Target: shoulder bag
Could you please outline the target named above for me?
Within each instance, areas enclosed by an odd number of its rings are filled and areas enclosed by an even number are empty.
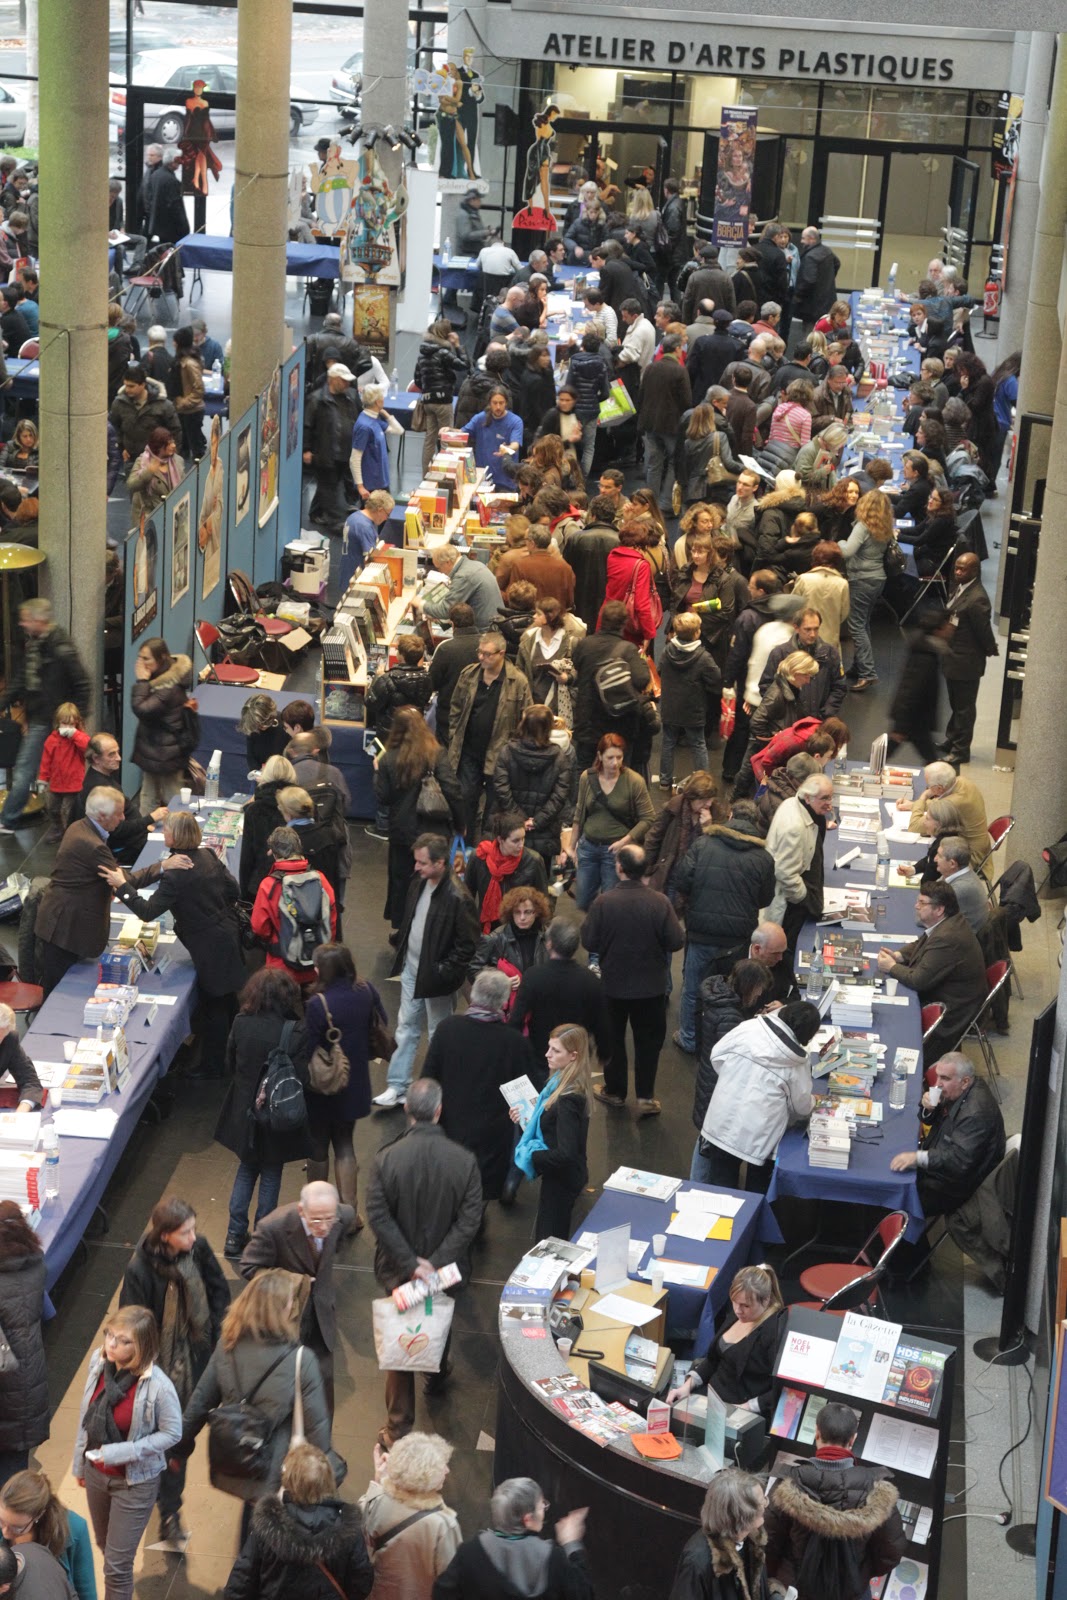
[[[252,1402],[264,1382],[290,1354],[291,1347],[286,1347],[264,1372],[245,1398],[234,1402],[223,1402],[208,1415],[208,1439],[209,1473],[213,1486],[218,1487],[217,1478],[222,1477],[254,1482],[267,1479],[270,1463],[270,1443],[275,1429],[267,1415]],[[232,1354],[228,1353],[237,1378]]]
[[[372,1006],[368,1027],[368,1055],[371,1060],[381,1059],[388,1062],[397,1049],[397,1042],[389,1028],[387,1020],[379,1008],[380,1004],[370,986],[361,982],[361,986],[371,992]]]
[[[2,1325],[0,1325],[0,1375],[6,1376],[18,1371],[20,1364],[18,1359],[11,1347],[10,1342]]]
[[[347,1088],[350,1076],[350,1063],[341,1043],[341,1031],[333,1024],[324,993],[318,996],[325,1013],[327,1022],[326,1043],[318,1046],[310,1057],[309,1066],[309,1086],[313,1092],[325,1095],[334,1095]]]
[[[907,565],[907,558],[894,534],[887,542],[884,550],[883,561],[885,573],[887,578],[899,577],[905,573]]]

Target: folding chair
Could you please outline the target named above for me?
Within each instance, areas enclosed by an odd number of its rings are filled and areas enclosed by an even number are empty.
[[[40,352],[40,343],[38,338],[31,338],[23,343],[18,352],[18,359],[28,359],[33,360],[38,359]]]
[[[974,870],[980,874],[992,857],[1002,846],[1007,837],[1014,828],[1016,819],[1012,814],[1004,814],[987,825],[991,843],[986,855]]]
[[[195,623],[194,632],[212,674],[215,682],[227,686],[247,686],[257,683],[259,679],[259,672],[253,668],[232,663],[227,656],[223,664],[217,665],[211,659],[211,649],[220,639],[219,629],[212,623],[205,621]]]
[[[929,1003],[921,1008],[922,1039],[924,1044],[940,1023],[946,1009],[945,1003],[935,1001]]]
[[[885,1256],[873,1270],[853,1276],[831,1295],[824,1300],[799,1301],[791,1302],[791,1306],[825,1312],[842,1317],[849,1311],[860,1310],[870,1317],[878,1314],[875,1308],[880,1302],[880,1290],[882,1281],[886,1274]]]
[[[1001,959],[987,968],[986,977],[988,992],[976,1014],[961,1037],[961,1041],[967,1038],[974,1038],[979,1044],[988,1073],[990,1084],[999,1102],[1003,1102],[998,1080],[1001,1074],[997,1059],[982,1020],[999,990],[1010,980],[1012,962]]]
[[[165,268],[178,252],[178,246],[169,246],[159,258],[153,269],[129,280],[124,310],[136,321],[151,299],[174,298],[174,319],[177,323],[179,311],[177,297],[165,288],[163,273]],[[161,320],[157,317],[149,320]],[[135,295],[130,291],[138,291]]]
[[[944,570],[955,560],[958,545],[954,544],[946,554],[934,572],[926,577],[921,577],[917,580],[919,584],[919,590],[911,604],[899,619],[899,626],[903,629],[908,618],[920,603],[926,599],[935,585],[940,589],[942,605],[947,601],[947,581]]]
[[[263,612],[260,600],[249,576],[239,569],[233,569],[228,574],[228,582],[231,594],[239,610],[250,613],[263,627],[269,638],[279,638],[293,631],[291,623]]]
[[[805,1269],[800,1275],[799,1281],[801,1289],[821,1304],[830,1300],[843,1289],[857,1281],[856,1268],[879,1269],[884,1273],[891,1257],[903,1236],[909,1220],[907,1213],[900,1210],[887,1214],[867,1238],[851,1262],[822,1262]],[[875,1284],[871,1297],[872,1304],[879,1307],[883,1301],[879,1286]]]

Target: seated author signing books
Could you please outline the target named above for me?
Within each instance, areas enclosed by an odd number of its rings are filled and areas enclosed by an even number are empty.
[[[697,1261],[674,1288],[671,1258],[678,1244],[691,1259],[699,1249],[728,1252],[748,1198],[621,1167],[605,1188],[633,1205],[633,1224],[585,1231],[574,1242],[544,1238],[520,1260],[501,1295],[500,1320],[506,1367],[504,1390],[517,1374],[535,1402],[529,1449],[558,1429],[572,1430],[604,1451],[584,1466],[607,1484],[619,1483],[620,1513],[637,1517],[639,1502],[666,1513],[662,1532],[678,1563],[672,1600],[702,1592],[689,1569],[704,1559],[703,1533],[683,1545],[676,1513],[694,1506],[680,1491],[704,1497],[704,1519],[724,1466],[767,1475],[766,1568],[773,1588],[811,1600],[833,1594],[916,1600],[937,1593],[954,1361],[954,1350],[876,1316],[785,1306],[774,1269],[762,1264],[699,1268],[703,1293],[719,1302],[714,1334],[704,1351],[673,1335],[672,1297],[695,1286]],[[585,1446],[561,1434],[553,1447],[569,1463],[582,1463]],[[630,1237],[660,1215],[683,1234]],[[652,1478],[646,1485],[633,1475],[636,1462]],[[712,1286],[729,1272],[716,1298]]]

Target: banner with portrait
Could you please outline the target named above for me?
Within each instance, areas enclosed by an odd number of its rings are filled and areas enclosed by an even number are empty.
[[[242,416],[232,422],[229,432],[230,456],[227,475],[228,513],[228,567],[251,574],[254,561],[258,475],[255,466],[258,431],[258,400],[254,400]]]
[[[752,107],[722,107],[715,192],[713,243],[719,246],[741,247],[747,243],[749,232],[758,112]]]
[[[261,529],[277,506],[281,439],[281,387],[280,368],[275,370],[259,401],[258,480],[258,524]]]
[[[198,600],[197,615],[211,621],[219,621],[225,610],[225,580],[228,567],[227,544],[227,479],[232,435],[223,433],[221,416],[212,418],[209,449],[199,465],[196,535],[196,589]]]
[[[353,285],[351,296],[353,312],[352,337],[371,354],[386,362],[389,355],[394,299],[389,289],[374,283],[362,283]]]
[[[131,643],[136,641],[156,619],[159,611],[159,571],[161,515],[157,512],[142,514],[134,539],[131,553],[132,569]]]
[[[287,542],[300,536],[303,465],[300,444],[300,427],[303,411],[303,384],[306,348],[302,342],[281,367],[281,387],[284,409],[284,434],[279,483],[279,510],[276,539],[280,575],[281,554]]]

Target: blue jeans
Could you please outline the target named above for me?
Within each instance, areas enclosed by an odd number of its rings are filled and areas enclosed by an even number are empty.
[[[0,816],[0,825],[11,828],[19,821],[29,796],[32,784],[37,775],[44,744],[51,730],[50,724],[43,722],[28,722],[20,744],[9,791]]]
[[[255,1221],[256,1226],[267,1215],[278,1208],[283,1170],[282,1166],[260,1167],[242,1160],[238,1166],[229,1203],[229,1224],[231,1231],[243,1234],[248,1232],[248,1213],[258,1177],[259,1182]]]
[[[869,630],[869,622],[872,611],[885,586],[885,578],[872,579],[849,580],[850,608],[847,624],[854,647],[854,657],[849,674],[853,679],[877,677]]]
[[[421,1037],[423,1022],[426,1022],[428,1041],[432,1038],[438,1023],[445,1017],[451,1015],[454,1008],[454,997],[450,995],[422,999],[414,997],[415,974],[406,961],[401,976],[401,999],[396,1030],[397,1048],[389,1063],[387,1075],[387,1086],[395,1089],[403,1097],[412,1080],[415,1054]]]
[[[582,420],[582,434],[579,450],[579,457],[583,476],[588,477],[592,464],[595,450],[597,422],[599,418],[595,416],[589,419]]]
[[[720,961],[725,953],[722,948],[690,940],[686,947],[683,965],[683,985],[680,1003],[679,1024],[679,1036],[684,1047],[691,1052],[697,1048],[697,1021],[700,1002],[700,986],[712,967]]]
[[[668,723],[663,721],[661,735],[660,776],[662,786],[673,784],[675,748],[682,742],[686,744],[691,754],[693,770],[707,770],[708,756],[704,725],[686,726]]]
[[[598,844],[582,836],[579,840],[577,848],[577,864],[575,893],[578,910],[587,911],[597,894],[612,889],[619,882],[615,867],[616,857],[607,844]]]
[[[698,1134],[694,1146],[689,1176],[691,1181],[707,1184],[712,1184],[710,1159],[701,1152],[701,1135]]]
[[[649,431],[644,434],[646,472],[649,486],[653,491],[661,508],[669,514],[671,509],[671,491],[674,479],[674,463],[677,435],[667,435]]]

